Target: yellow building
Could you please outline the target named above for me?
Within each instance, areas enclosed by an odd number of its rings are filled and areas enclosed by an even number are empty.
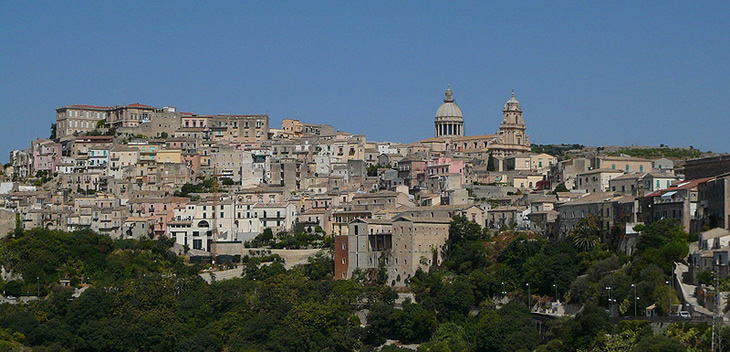
[[[183,163],[182,155],[182,151],[178,149],[162,149],[157,151],[155,159],[157,163]]]

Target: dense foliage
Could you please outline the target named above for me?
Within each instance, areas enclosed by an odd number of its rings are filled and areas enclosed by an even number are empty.
[[[531,144],[531,152],[536,153],[545,153],[550,155],[555,156],[560,158],[567,152],[571,150],[579,150],[584,148],[584,146],[579,144],[549,144],[545,145],[535,144]]]
[[[635,157],[650,158],[668,158],[689,159],[702,157],[704,153],[697,149],[691,148],[679,148],[661,147],[659,148],[624,148],[610,154],[615,155],[619,155],[623,154]]]
[[[212,192],[214,182],[214,178],[208,178],[197,184],[187,183],[182,186],[180,191],[176,191],[173,195],[180,197],[188,197],[194,193],[208,193]]]
[[[87,230],[71,233],[38,229],[0,240],[0,265],[25,279],[3,282],[3,288],[17,289],[22,295],[35,295],[39,286],[43,299],[18,305],[0,304],[0,351],[28,347],[38,351],[373,351],[389,340],[418,347],[418,351],[693,351],[708,350],[709,327],[702,324],[671,325],[661,333],[654,333],[646,321],[618,321],[608,316],[606,287],[612,287],[616,305],[615,315],[633,315],[633,282],[643,306],[655,303],[663,310],[669,297],[677,299],[666,284],[673,261],[686,252],[687,235],[673,221],[661,221],[641,228],[645,237],[640,241],[638,251],[631,258],[612,251],[603,238],[589,248],[576,241],[575,236],[562,240],[547,240],[526,232],[491,232],[459,216],[452,223],[442,262],[408,279],[415,300],[399,300],[379,271],[372,277],[358,271],[351,280],[333,280],[332,251],[323,251],[306,264],[287,270],[280,256],[242,257],[242,277],[205,283],[199,274],[201,267],[193,266],[168,251],[171,241],[115,241]],[[576,316],[546,321],[541,334],[537,329],[527,303],[554,302],[556,289],[561,302],[584,305]],[[74,287],[86,287],[82,294],[56,284],[62,278],[70,278]],[[593,224],[588,220],[577,230],[591,233]],[[405,351],[402,347],[384,346],[381,351]],[[258,240],[277,241],[269,231]],[[726,343],[730,343],[730,329],[722,330]]]

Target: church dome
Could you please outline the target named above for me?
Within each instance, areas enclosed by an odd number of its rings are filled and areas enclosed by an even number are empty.
[[[459,107],[455,102],[453,98],[453,94],[452,89],[448,88],[445,93],[444,103],[438,109],[436,113],[436,117],[463,117],[462,111]]]

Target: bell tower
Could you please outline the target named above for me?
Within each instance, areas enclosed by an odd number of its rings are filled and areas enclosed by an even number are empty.
[[[510,99],[505,102],[503,109],[503,119],[497,132],[495,147],[498,156],[504,156],[512,155],[530,151],[530,144],[529,139],[526,133],[526,128],[523,116],[523,112],[520,103],[515,97],[514,91],[512,91]]]

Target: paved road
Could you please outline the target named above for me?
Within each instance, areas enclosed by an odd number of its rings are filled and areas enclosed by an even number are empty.
[[[693,308],[695,314],[697,313],[708,316],[712,316],[712,311],[700,305],[695,295],[696,286],[684,283],[682,279],[684,274],[688,272],[688,267],[684,264],[680,263],[676,263],[675,270],[675,275],[676,281],[679,285],[679,289],[680,293],[683,297],[684,301]]]
[[[286,269],[290,269],[298,265],[306,264],[309,258],[317,254],[322,249],[306,249],[294,250],[272,249],[256,249],[252,248],[244,250],[244,255],[248,253],[248,251],[265,250],[273,254],[277,254],[284,259]],[[240,277],[243,271],[243,266],[238,267],[233,269],[214,272],[216,280],[225,280]],[[210,272],[205,272],[200,274],[201,277],[209,283],[212,282]]]

